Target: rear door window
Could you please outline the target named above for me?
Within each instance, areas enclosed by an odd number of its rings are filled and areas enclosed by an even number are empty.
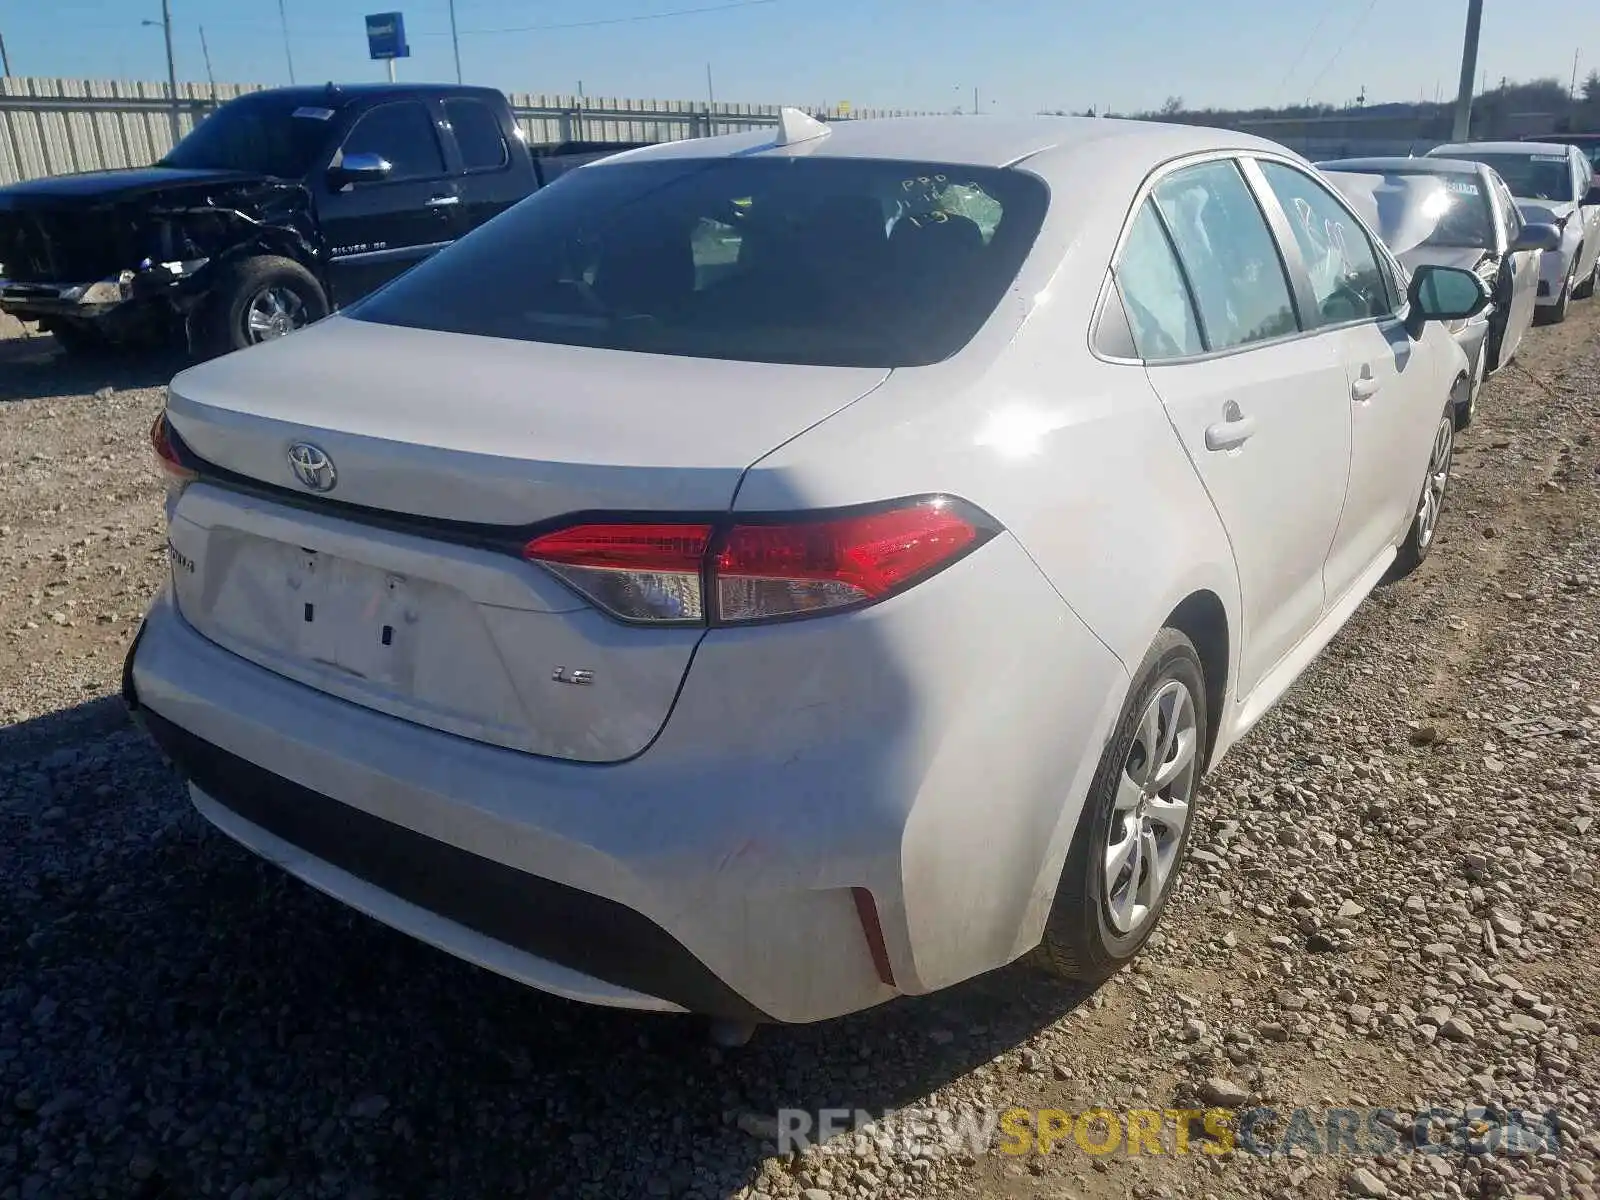
[[[509,161],[508,147],[498,118],[492,109],[481,101],[467,98],[452,98],[444,101],[443,107],[463,160],[463,167],[467,172],[496,170],[507,165]]]
[[[1299,328],[1284,267],[1264,217],[1235,162],[1218,161],[1181,169],[1160,180],[1153,193],[1193,292],[1207,349],[1222,350],[1293,333]]]
[[[1394,308],[1375,249],[1359,221],[1331,191],[1303,172],[1278,162],[1263,160],[1258,163],[1271,189],[1287,214],[1312,283],[1319,325],[1330,325],[1388,315]],[[1475,197],[1476,210],[1481,220],[1481,197]],[[1481,238],[1488,232],[1480,227],[1476,235]]]
[[[381,104],[362,115],[346,137],[335,165],[347,154],[377,154],[392,166],[385,182],[438,178],[445,174],[445,164],[432,117],[427,107],[416,100]]]
[[[960,349],[997,308],[1032,247],[1049,202],[1044,181],[1022,170],[866,159],[679,159],[593,164],[569,173],[347,312],[358,319],[497,337],[699,357],[877,367],[909,366],[940,361]]]

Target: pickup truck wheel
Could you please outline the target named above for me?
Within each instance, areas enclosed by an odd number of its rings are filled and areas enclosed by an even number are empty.
[[[274,256],[246,258],[226,268],[205,308],[196,316],[196,350],[208,356],[217,356],[281,337],[329,314],[327,297],[315,277],[295,260]]]

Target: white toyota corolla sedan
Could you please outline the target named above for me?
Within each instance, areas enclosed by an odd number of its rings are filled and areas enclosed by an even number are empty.
[[[1161,915],[1196,820],[1201,776],[1284,692],[1381,578],[1414,568],[1432,544],[1452,457],[1451,394],[1466,366],[1444,323],[1476,315],[1489,297],[1472,272],[1425,266],[1408,278],[1311,167],[1277,146],[1228,132],[1108,120],[907,119],[822,125],[789,111],[777,131],[663,145],[583,166],[344,313],[300,333],[181,373],[151,435],[170,488],[170,575],[128,655],[125,695],[185,777],[199,812],[243,845],[376,919],[530,986],[589,1003],[705,1014],[735,1023],[812,1021],[956,983],[1033,951],[1059,972],[1098,981],[1134,956]]]

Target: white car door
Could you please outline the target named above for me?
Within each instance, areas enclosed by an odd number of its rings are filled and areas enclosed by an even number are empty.
[[[1294,165],[1263,159],[1255,164],[1289,221],[1311,293],[1301,305],[1307,320],[1324,328],[1345,373],[1345,401],[1351,423],[1350,470],[1341,519],[1327,556],[1324,579],[1330,604],[1356,585],[1395,542],[1420,488],[1437,420],[1448,395],[1439,388],[1432,360],[1410,338],[1399,315],[1403,305],[1396,281],[1365,228],[1333,191]]]
[[[1582,203],[1591,189],[1594,174],[1591,163],[1581,150],[1573,146],[1570,150],[1576,195],[1579,202],[1578,219],[1582,221],[1584,229],[1584,239],[1575,276],[1580,286],[1596,272],[1596,264],[1600,261],[1600,205],[1586,205]]]
[[[1506,312],[1494,319],[1502,331],[1496,363],[1503,367],[1515,357],[1523,337],[1531,325],[1535,311],[1542,250],[1513,249],[1526,223],[1509,190],[1496,172],[1486,169],[1490,185],[1490,199],[1497,216],[1497,222],[1504,233],[1506,247],[1503,274],[1509,282],[1509,299]]]
[[[1239,574],[1243,619],[1237,694],[1242,697],[1315,625],[1324,610],[1323,561],[1339,522],[1348,465],[1350,426],[1344,372],[1328,339],[1302,336],[1285,271],[1264,217],[1234,161],[1224,158],[1181,167],[1162,177],[1138,213],[1116,270],[1117,282],[1146,371],[1213,502],[1230,539]]]

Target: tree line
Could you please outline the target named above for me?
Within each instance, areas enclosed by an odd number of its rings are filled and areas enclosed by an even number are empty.
[[[1376,103],[1352,102],[1342,106],[1324,103],[1310,103],[1242,109],[1190,108],[1181,96],[1173,95],[1157,109],[1123,113],[1091,107],[1079,113],[1063,109],[1043,110],[1050,115],[1129,117],[1136,119],[1179,121],[1191,120],[1209,125],[1276,119],[1311,119],[1323,117],[1362,115],[1397,118],[1414,117],[1420,121],[1440,119],[1453,111],[1455,100]],[[1473,124],[1492,127],[1505,118],[1534,113],[1554,117],[1556,131],[1571,132],[1600,128],[1600,70],[1590,71],[1575,95],[1555,76],[1519,82],[1502,81],[1499,86],[1476,94],[1473,103]]]

